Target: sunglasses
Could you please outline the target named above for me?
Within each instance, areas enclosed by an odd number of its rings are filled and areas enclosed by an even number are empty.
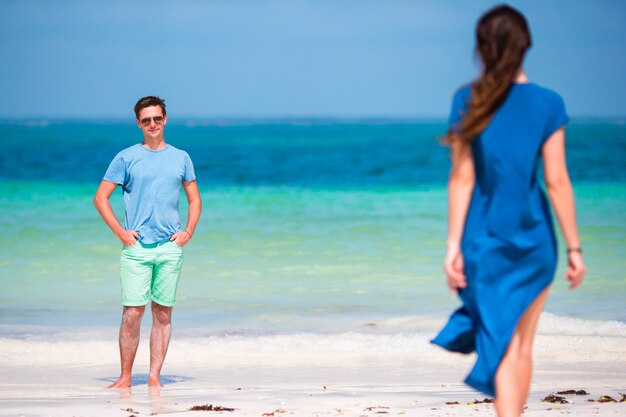
[[[147,117],[140,120],[140,123],[145,126],[150,125],[152,121],[156,124],[160,124],[163,123],[164,119],[164,116],[157,116],[153,117]]]

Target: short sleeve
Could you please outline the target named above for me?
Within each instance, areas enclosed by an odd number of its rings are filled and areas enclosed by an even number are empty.
[[[123,186],[126,175],[126,167],[125,162],[123,156],[121,154],[117,154],[110,164],[105,174],[103,179],[110,182]]]
[[[465,113],[467,110],[471,92],[470,86],[465,86],[467,87],[463,87],[456,92],[454,96],[451,110],[449,116],[448,120],[449,126],[451,130],[456,130]]]
[[[564,100],[560,96],[555,94],[550,107],[550,116],[548,119],[546,128],[545,139],[547,139],[556,131],[563,126],[568,123],[570,119],[566,111]]]
[[[185,153],[184,164],[184,174],[183,181],[186,182],[192,181],[196,179],[196,177],[194,167],[192,161],[190,157],[187,153]]]

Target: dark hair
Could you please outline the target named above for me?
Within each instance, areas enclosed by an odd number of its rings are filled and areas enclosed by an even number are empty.
[[[486,127],[495,112],[504,101],[517,74],[521,67],[526,52],[531,45],[531,37],[527,21],[519,11],[507,5],[499,5],[489,10],[479,19],[476,29],[476,52],[480,56],[483,66],[481,76],[471,85],[471,95],[467,110],[463,117],[459,126],[448,134],[448,139],[470,142]]]
[[[147,96],[138,100],[134,107],[134,111],[137,119],[139,119],[139,115],[142,109],[153,106],[160,106],[162,110],[163,115],[166,116],[166,109],[165,100],[160,98],[157,96]]]

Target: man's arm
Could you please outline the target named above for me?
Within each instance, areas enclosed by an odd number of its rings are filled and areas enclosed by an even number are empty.
[[[188,220],[187,225],[184,230],[176,233],[169,240],[175,241],[179,246],[183,246],[190,240],[193,235],[201,214],[202,208],[202,203],[196,180],[185,182],[183,182],[183,188],[186,194],[189,205],[188,210]]]
[[[117,186],[117,184],[103,179],[94,198],[94,205],[105,222],[113,232],[118,239],[126,246],[131,246],[136,243],[139,236],[137,232],[125,230],[117,219],[109,202],[110,197]]]

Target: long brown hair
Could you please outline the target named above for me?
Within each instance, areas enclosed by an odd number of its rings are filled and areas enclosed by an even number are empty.
[[[521,68],[524,56],[527,50],[531,45],[531,37],[526,19],[519,11],[507,5],[500,5],[489,10],[479,19],[476,29],[476,52],[480,56],[483,66],[481,76],[471,85],[471,95],[467,110],[458,126],[449,132],[446,139],[450,142],[458,140],[468,143],[484,130],[494,113],[504,101],[517,74]]]

